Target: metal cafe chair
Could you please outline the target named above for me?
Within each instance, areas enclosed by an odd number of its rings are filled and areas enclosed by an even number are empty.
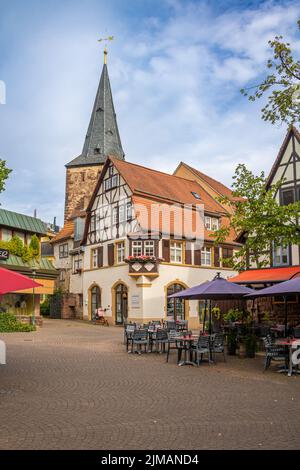
[[[134,331],[130,340],[131,344],[131,353],[133,353],[134,352],[134,348],[136,345],[136,349],[135,352],[139,353],[140,355],[142,350],[142,346],[144,346],[144,350],[146,354],[148,347],[148,331],[143,329],[139,329]]]
[[[264,370],[266,370],[270,367],[271,363],[272,360],[277,361],[285,362],[285,367],[287,371],[288,368],[288,361],[289,357],[288,352],[286,347],[282,345],[278,345],[274,343],[273,343],[272,339],[270,335],[269,335],[265,337],[264,336],[263,340],[265,347],[265,355]]]
[[[155,336],[155,349],[158,353],[160,348],[160,352],[165,352],[166,345],[168,342],[168,333],[166,329],[158,329]]]
[[[173,350],[177,350],[181,347],[180,344],[179,340],[182,336],[183,335],[182,332],[174,330],[170,330],[168,333],[168,345],[166,361],[167,363],[169,359],[169,356],[170,352],[173,348]]]
[[[128,352],[128,347],[129,341],[132,336],[132,335],[136,328],[136,324],[134,323],[126,323],[128,324],[124,324],[124,344],[126,344],[126,348]]]
[[[194,353],[195,353],[197,366],[200,364],[199,357],[200,355],[202,361],[204,353],[205,354],[207,354],[209,363],[210,365],[210,336],[208,335],[200,335],[196,344],[192,346],[192,349]]]
[[[224,361],[225,362],[226,362],[225,347],[225,343],[224,334],[220,333],[216,333],[211,343],[211,352],[215,362],[215,354],[221,353],[222,355],[223,353]]]

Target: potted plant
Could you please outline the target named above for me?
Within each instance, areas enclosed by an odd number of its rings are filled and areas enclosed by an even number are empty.
[[[254,358],[255,357],[255,353],[257,349],[257,339],[255,335],[251,332],[250,332],[245,336],[244,340],[246,353],[246,357],[250,358]]]
[[[227,337],[227,350],[229,355],[236,355],[237,343],[238,345],[237,338],[237,333],[235,329],[230,329],[228,334]]]

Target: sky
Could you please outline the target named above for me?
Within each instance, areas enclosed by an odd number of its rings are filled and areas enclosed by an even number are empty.
[[[230,186],[237,163],[244,163],[256,173],[263,170],[268,174],[286,132],[284,124],[274,126],[261,120],[260,112],[263,102],[250,103],[240,92],[240,88],[256,84],[266,74],[266,62],[270,55],[268,40],[279,34],[291,42],[296,55],[300,53],[300,35],[296,24],[299,16],[299,1],[193,0],[48,0],[0,0],[0,81],[6,86],[6,104],[0,104],[0,156],[13,171],[0,198],[2,208],[30,215],[37,209],[37,216],[50,223],[56,215],[58,223],[63,223],[65,180],[65,164],[80,154],[83,144],[103,64],[103,46],[96,39],[112,35],[116,38],[109,44],[108,67],[121,138],[126,160],[171,173],[181,160]]]

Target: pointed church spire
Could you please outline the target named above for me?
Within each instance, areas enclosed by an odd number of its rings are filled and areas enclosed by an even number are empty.
[[[66,165],[67,167],[76,166],[92,165],[103,164],[107,156],[111,155],[124,160],[124,154],[119,133],[113,101],[106,61],[107,51],[105,48],[104,53],[104,63],[100,80],[87,132],[82,152],[80,156],[76,158]]]

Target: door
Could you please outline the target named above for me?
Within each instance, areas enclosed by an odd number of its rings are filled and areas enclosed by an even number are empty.
[[[115,291],[115,302],[116,308],[115,317],[115,321],[117,325],[122,325],[127,321],[128,315],[128,295],[127,288],[124,284],[120,284],[116,286]]]
[[[92,320],[97,317],[96,316],[97,309],[101,307],[101,292],[99,287],[98,286],[94,286],[91,290],[91,318]]]
[[[168,317],[172,317],[175,321],[178,320],[184,320],[185,318],[185,301],[182,299],[177,298],[171,299],[168,298],[168,296],[176,293],[181,291],[185,289],[182,285],[174,283],[175,284],[170,285],[167,290],[167,315]]]

